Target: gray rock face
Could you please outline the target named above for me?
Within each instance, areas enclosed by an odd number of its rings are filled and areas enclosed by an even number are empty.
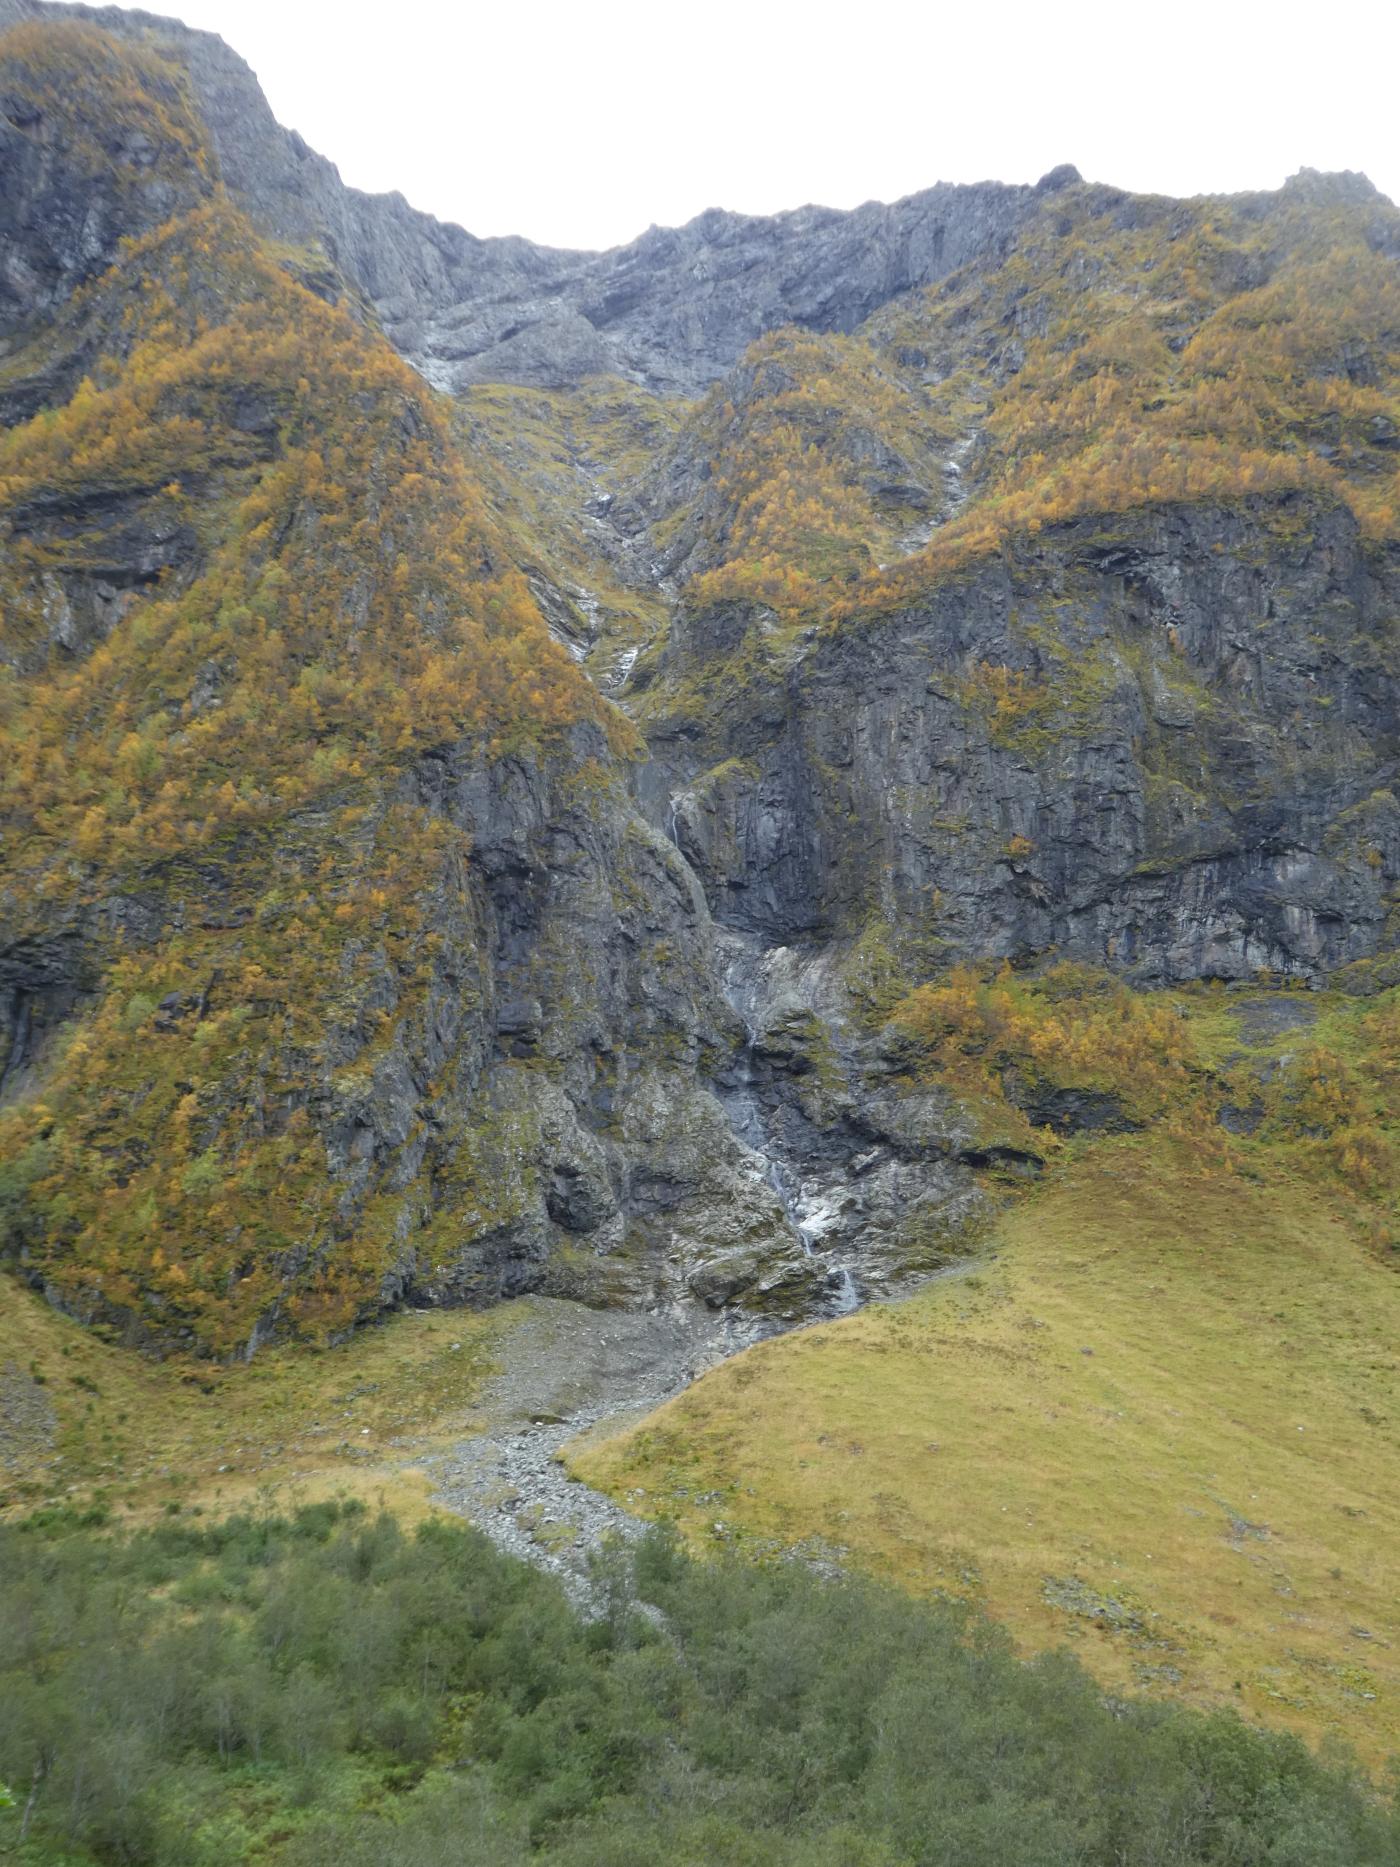
[[[423,1060],[429,1068],[452,1065],[481,1179],[505,1190],[491,1224],[445,1265],[426,1271],[408,1253],[396,1276],[396,1296],[482,1299],[539,1287],[605,1301],[650,1301],[692,1293],[707,1300],[764,1299],[772,1283],[794,1275],[795,1242],[760,1171],[699,1079],[702,1053],[726,1047],[725,1010],[712,994],[711,924],[703,898],[674,850],[618,800],[592,808],[567,800],[569,766],[554,771],[526,759],[485,766],[465,749],[422,766],[411,781],[414,799],[471,833],[472,932],[461,953],[491,956],[479,969],[479,989],[442,1008],[458,1028],[440,1033],[442,1056]],[[374,1149],[398,1149],[398,1100],[388,1080],[385,1095],[368,1114]]]
[[[379,1303],[488,1302],[536,1289],[610,1306],[751,1311],[770,1321],[836,1312],[946,1261],[985,1210],[977,1169],[1034,1175],[1038,1159],[988,1142],[952,1094],[910,1086],[898,1055],[851,1017],[842,967],[872,930],[911,979],[955,958],[1074,956],[1152,984],[1269,969],[1313,979],[1379,950],[1400,870],[1400,678],[1395,657],[1400,571],[1362,550],[1346,513],[1304,504],[1179,508],[1059,527],[942,585],[899,615],[794,634],[757,608],[688,608],[668,574],[704,568],[682,529],[651,563],[648,527],[680,498],[644,506],[610,513],[627,577],[676,610],[666,647],[623,676],[646,718],[651,754],[630,795],[600,731],[580,728],[559,752],[493,757],[466,741],[416,761],[374,804],[408,803],[468,834],[471,861],[445,860],[425,908],[431,979],[425,1016],[411,1016],[387,955],[317,1056],[279,1055],[279,1091],[221,1116],[273,1134],[296,1115],[322,1140],[344,1237],[387,1199],[395,1240]],[[400,352],[440,389],[493,381],[560,386],[610,370],[663,393],[691,393],[731,369],[749,341],[783,322],[848,331],[897,295],[1009,249],[1023,220],[1075,174],[1057,169],[1035,188],[940,186],[892,205],[753,218],[715,212],[599,256],[471,237],[388,197],[364,197],[273,118],[247,66],[219,40],[141,13],[0,0],[0,22],[83,17],[182,62],[215,148],[215,171],[179,186],[158,151],[116,127],[106,153],[123,185],[84,190],[47,124],[0,98],[0,342],[11,353],[137,234],[222,180],[314,288],[379,321]],[[99,487],[7,515],[45,563],[14,674],[91,651],[155,585],[174,592],[199,569],[199,533],[157,489]],[[34,1090],[48,1039],[94,988],[113,944],[153,945],[190,903],[130,894],[0,926],[0,1100]],[[88,360],[78,337],[67,351],[0,381],[0,418],[11,424],[64,399]],[[860,464],[870,487],[938,523],[959,495],[914,484],[908,464],[872,437]],[[1037,1123],[1064,1130],[1123,1128],[1113,1098],[1025,1086],[1022,1102]],[[211,858],[201,924],[238,933],[240,908]],[[232,423],[250,460],[271,443],[277,420],[254,403]],[[208,1008],[180,994],[155,1013],[161,1033],[187,1034]],[[217,706],[226,671],[211,658],[187,699],[194,717]],[[291,1238],[278,1269],[292,1285],[319,1246]],[[989,676],[1015,680],[1017,707],[999,712]],[[276,1303],[256,1323],[249,1349],[280,1326]],[[658,474],[702,473],[681,451]]]
[[[1400,695],[1393,652],[1394,581],[1358,550],[1353,520],[1341,510],[1301,511],[1283,534],[1260,514],[1195,507],[1090,525],[978,571],[901,616],[819,633],[755,669],[744,703],[711,720],[657,706],[643,786],[657,820],[667,812],[721,922],[776,943],[851,938],[876,915],[908,958],[1063,955],[1123,969],[1142,982],[1247,977],[1263,967],[1313,978],[1378,950],[1400,864],[1400,807],[1391,788],[1400,751]],[[680,618],[656,679],[661,686],[731,655],[764,622],[733,612]],[[1003,727],[980,697],[979,678],[1004,668],[1021,678],[1025,713]]]
[[[425,316],[417,344],[391,325],[391,332],[429,379],[450,390],[483,380],[559,385],[599,371],[613,371],[665,393],[692,393],[726,372],[752,340],[780,324],[793,323],[824,331],[852,329],[893,296],[943,277],[973,256],[1005,247],[1035,196],[1034,189],[992,185],[937,187],[891,205],[871,204],[848,213],[812,207],[767,219],[712,210],[678,230],[654,228],[629,245],[601,255],[569,255],[546,295],[491,306],[467,267],[452,278],[459,302]]]
[[[0,0],[0,29],[24,19],[89,19],[111,33],[152,38],[184,64],[216,150],[222,179],[262,229],[288,242],[319,244],[341,275],[369,300],[395,346],[437,387],[452,390],[480,381],[554,387],[609,370],[666,393],[692,393],[724,373],[757,335],[789,321],[821,330],[849,330],[901,291],[936,281],[977,255],[1004,248],[1041,193],[1062,185],[1075,172],[1056,169],[1037,187],[939,185],[891,205],[872,203],[847,213],[812,206],[770,218],[712,210],[679,229],[653,228],[628,245],[601,254],[555,250],[517,238],[483,240],[414,210],[399,195],[369,196],[344,187],[334,166],[276,123],[249,67],[221,39],[145,13],[40,0]]]
[[[40,107],[20,84],[0,88],[0,169],[5,186],[0,192],[0,343],[61,304],[108,265],[122,237],[140,237],[190,205],[212,184],[190,164],[177,140],[184,101],[172,94],[165,126],[148,113],[126,122],[114,119],[85,125],[80,139],[74,122]],[[37,14],[8,0],[0,0],[0,30]]]

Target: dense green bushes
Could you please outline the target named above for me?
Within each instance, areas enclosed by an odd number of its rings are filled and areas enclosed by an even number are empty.
[[[285,1519],[239,1517],[207,1530],[179,1522],[129,1537],[57,1525],[0,1529],[0,1776],[16,1790],[14,1808],[0,1811],[0,1847],[25,1862],[148,1862],[167,1867],[264,1860],[311,1867],[548,1861],[574,1867],[714,1862],[813,1867],[1055,1867],[1168,1867],[1168,1863],[1334,1867],[1400,1862],[1400,1825],[1342,1763],[1320,1764],[1294,1739],[1257,1733],[1236,1720],[1106,1701],[1073,1662],[1058,1655],[1024,1667],[988,1624],[851,1583],[825,1584],[794,1564],[771,1569],[687,1561],[662,1534],[601,1566],[602,1616],[582,1621],[549,1581],[499,1555],[467,1528],[431,1521],[410,1537],[390,1518],[324,1504]]]

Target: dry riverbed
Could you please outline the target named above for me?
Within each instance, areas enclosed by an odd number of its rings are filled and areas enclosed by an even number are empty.
[[[756,1325],[733,1316],[717,1316],[697,1309],[657,1313],[599,1312],[558,1300],[532,1297],[499,1345],[501,1371],[488,1381],[470,1423],[475,1433],[427,1464],[435,1504],[471,1520],[500,1547],[558,1575],[576,1597],[586,1591],[589,1555],[609,1536],[636,1537],[644,1527],[638,1518],[569,1475],[561,1457],[564,1445],[588,1434],[620,1431],[683,1389],[700,1374],[758,1338]]]

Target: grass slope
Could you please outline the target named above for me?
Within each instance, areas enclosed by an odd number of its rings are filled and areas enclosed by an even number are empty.
[[[427,1509],[427,1476],[413,1465],[444,1440],[464,1436],[464,1415],[477,1401],[508,1318],[455,1311],[407,1312],[324,1351],[292,1347],[264,1350],[251,1365],[224,1366],[176,1358],[156,1363],[99,1339],[8,1277],[0,1276],[0,1515],[63,1503],[76,1511],[119,1512],[136,1521],[197,1506],[219,1515],[260,1495],[313,1499],[334,1493],[379,1500],[411,1521]]]
[[[1042,1191],[1004,1214],[991,1258],[973,1274],[935,1284],[914,1299],[764,1344],[716,1370],[628,1435],[579,1449],[575,1470],[651,1515],[675,1515],[695,1537],[787,1546],[819,1539],[910,1588],[974,1596],[1030,1650],[1066,1643],[1111,1687],[1146,1686],[1199,1703],[1226,1702],[1315,1738],[1336,1732],[1373,1762],[1400,1748],[1400,1355],[1400,1281],[1304,1183],[1281,1173],[1262,1183],[1155,1139],[1127,1138],[1095,1145]]]

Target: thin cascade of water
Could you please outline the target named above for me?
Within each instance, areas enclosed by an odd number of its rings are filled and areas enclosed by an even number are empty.
[[[754,1014],[762,996],[756,979],[744,979],[746,956],[742,948],[736,950],[723,974],[724,997],[744,1024],[745,1038],[733,1086],[720,1093],[735,1133],[763,1162],[765,1176],[807,1258],[827,1265],[833,1314],[847,1314],[863,1301],[860,1288],[849,1269],[822,1254],[819,1244],[836,1217],[827,1197],[807,1192],[773,1143],[759,1092],[761,1082],[757,1054],[762,1032]],[[672,829],[676,799],[672,800],[667,829]]]
[[[604,685],[610,693],[618,693],[626,686],[641,651],[639,647],[634,646],[626,649],[619,655],[610,674],[605,679]]]
[[[835,1314],[842,1315],[851,1313],[861,1306],[862,1299],[859,1288],[849,1267],[841,1266],[838,1271],[835,1306]]]

